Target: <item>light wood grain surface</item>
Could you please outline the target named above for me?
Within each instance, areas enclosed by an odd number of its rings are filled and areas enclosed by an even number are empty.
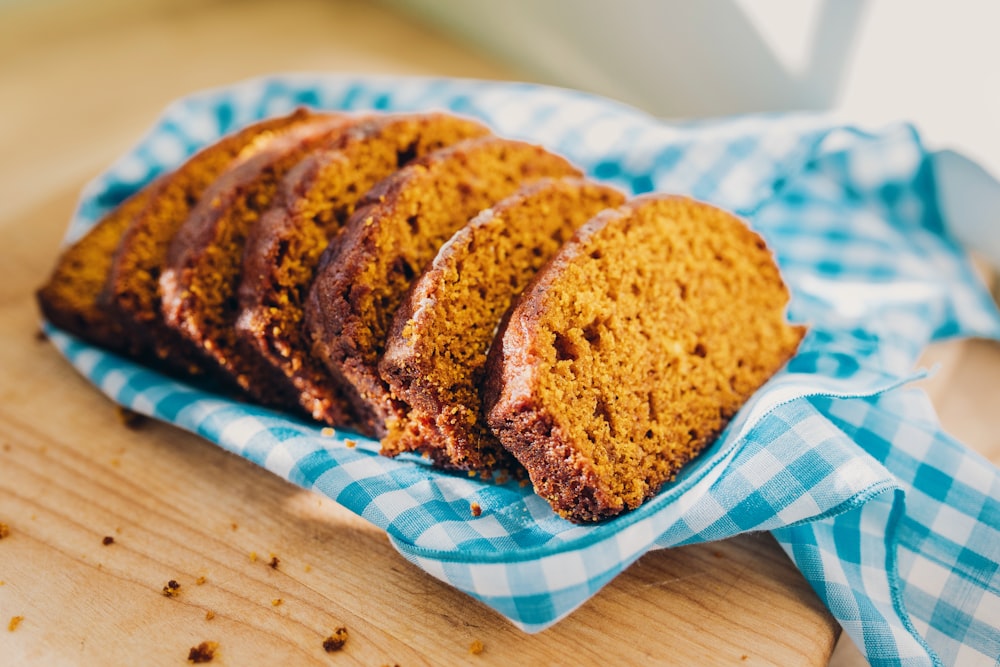
[[[78,376],[45,341],[37,339],[38,319],[32,295],[52,266],[79,188],[139,137],[169,101],[192,90],[276,71],[311,70],[518,78],[522,75],[476,55],[472,50],[376,5],[346,1],[226,2],[102,0],[96,3],[48,2],[0,8],[0,380],[0,522],[10,527],[0,544],[0,664],[185,665],[189,649],[203,641],[219,642],[214,664],[680,664],[826,664],[840,630],[771,537],[755,534],[720,543],[649,553],[569,618],[540,635],[524,635],[488,608],[417,570],[394,551],[383,533],[326,499],[301,490],[199,438],[151,421],[130,429],[120,421],[113,406]],[[1000,406],[995,388],[1000,352],[994,344],[973,342],[935,350],[944,368],[928,387],[940,399],[943,420],[997,460]],[[338,626],[346,626],[350,637],[342,652],[327,654],[321,643]],[[175,598],[161,594],[170,579],[181,585]],[[476,656],[469,651],[475,640],[486,648]],[[12,632],[6,628],[13,617],[24,617]]]

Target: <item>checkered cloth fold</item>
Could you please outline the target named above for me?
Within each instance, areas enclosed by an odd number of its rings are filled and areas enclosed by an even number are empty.
[[[872,134],[815,115],[779,114],[670,125],[627,107],[582,93],[530,85],[437,79],[296,75],[258,79],[188,97],[169,107],[146,137],[86,189],[66,238],[75,239],[115,204],[201,146],[250,121],[305,105],[326,109],[407,111],[443,108],[481,118],[499,133],[541,143],[578,163],[588,174],[637,194],[653,190],[690,195],[734,210],[769,240],[793,293],[790,318],[811,325],[798,355],[745,406],[714,445],[644,507],[592,527],[572,525],[554,515],[544,501],[515,482],[498,484],[434,470],[417,457],[379,457],[378,443],[343,432],[324,438],[319,425],[205,393],[75,340],[50,327],[52,340],[79,371],[117,403],[201,435],[304,488],[324,494],[387,531],[399,553],[422,569],[488,604],[526,631],[540,631],[567,615],[650,549],[728,538],[747,531],[771,531],[872,664],[994,664],[1000,652],[1000,477],[996,468],[943,433],[925,396],[901,385],[920,375],[913,364],[927,342],[953,336],[1000,337],[1000,317],[965,257],[947,235],[935,199],[933,165],[912,128],[897,125]]]

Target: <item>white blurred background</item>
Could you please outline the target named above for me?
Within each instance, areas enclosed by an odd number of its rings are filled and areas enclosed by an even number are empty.
[[[914,122],[933,148],[954,148],[1000,176],[1000,3],[989,0],[704,0],[504,0],[390,0],[396,5],[427,19],[523,70],[529,76],[614,97],[661,116],[672,118],[793,109],[833,110],[847,121],[877,125],[898,120]]]

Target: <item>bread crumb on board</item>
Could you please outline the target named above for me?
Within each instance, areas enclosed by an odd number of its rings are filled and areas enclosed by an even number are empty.
[[[205,620],[210,620],[214,619],[216,615],[214,611],[210,610],[207,610],[205,614]]]
[[[102,544],[105,546],[109,546],[113,544],[114,544],[115,540],[113,536],[105,536],[102,540]]]
[[[279,606],[283,604],[283,599],[281,598],[276,598],[271,600],[271,605],[275,607]]]
[[[146,416],[122,406],[116,406],[116,410],[120,421],[125,427],[133,430],[141,427],[148,419]]]
[[[206,576],[202,575],[195,580],[195,584],[200,586],[201,585],[205,584],[207,580]]]
[[[171,579],[163,586],[162,593],[164,596],[173,598],[178,596],[180,592],[181,585],[175,580]]]
[[[218,643],[213,641],[203,641],[198,646],[190,648],[187,661],[195,664],[211,662],[214,659],[216,651],[218,650]]]
[[[0,539],[9,537],[10,533],[10,529],[8,525],[4,523],[0,522]]]
[[[483,642],[477,639],[477,640],[472,641],[469,648],[469,652],[474,655],[478,655],[482,653],[485,649]]]
[[[346,627],[340,626],[335,629],[332,634],[325,639],[322,644],[324,649],[327,653],[331,653],[341,650],[345,645],[348,638],[348,632]]]
[[[280,559],[274,554],[270,554],[270,559],[267,565],[273,569],[277,569],[280,563]]]
[[[16,615],[11,618],[8,624],[8,631],[13,632],[17,629],[24,619],[24,616],[20,615]]]

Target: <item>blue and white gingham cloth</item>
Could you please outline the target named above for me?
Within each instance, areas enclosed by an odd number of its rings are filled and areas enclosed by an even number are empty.
[[[528,632],[540,631],[567,615],[648,550],[771,530],[871,663],[878,665],[995,664],[1000,652],[1000,477],[996,468],[943,433],[923,393],[901,385],[920,374],[913,364],[927,342],[951,336],[1000,337],[1000,316],[963,255],[947,236],[935,202],[933,165],[913,129],[901,125],[872,134],[813,115],[770,115],[671,125],[616,103],[580,93],[530,85],[435,79],[300,75],[258,79],[188,97],[171,105],[144,139],[85,190],[67,238],[75,239],[111,207],[203,145],[250,121],[305,105],[327,109],[406,111],[443,108],[481,118],[502,134],[538,142],[569,157],[593,176],[637,194],[653,190],[691,195],[739,212],[771,243],[793,293],[789,316],[812,327],[797,356],[745,406],[716,444],[649,503],[603,525],[575,526],[555,516],[544,501],[515,482],[500,485],[432,469],[415,457],[381,458],[377,443],[345,432],[324,438],[321,426],[198,391],[50,329],[53,341],[78,370],[116,402],[192,431],[305,488],[324,494],[385,530],[400,553],[421,569],[483,601]]]

